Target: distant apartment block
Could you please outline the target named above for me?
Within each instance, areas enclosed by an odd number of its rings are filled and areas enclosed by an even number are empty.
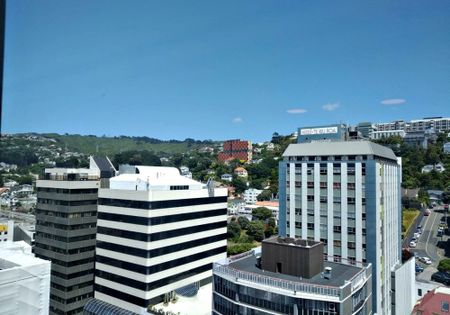
[[[250,141],[240,140],[229,140],[224,142],[223,146],[223,150],[218,155],[218,159],[220,162],[224,162],[235,159],[241,160],[246,162],[252,160],[252,144]]]
[[[371,264],[350,264],[343,260],[342,262],[324,261],[323,250],[323,243],[299,239],[274,237],[263,241],[262,246],[250,252],[225,259],[214,264],[213,289],[213,315],[238,314],[320,314],[326,315],[345,314],[372,314],[372,297]]]
[[[259,190],[254,188],[250,188],[250,189],[245,190],[243,194],[243,198],[246,204],[255,204],[257,201],[257,196],[263,192],[263,190]]]
[[[82,314],[84,306],[88,299],[92,298],[94,293],[94,261],[96,240],[97,210],[98,190],[100,186],[101,176],[113,176],[109,160],[101,158],[91,158],[90,169],[55,168],[45,169],[45,174],[36,182],[37,194],[35,243],[34,250],[37,257],[51,261],[50,314]]]
[[[413,120],[409,121],[400,120],[387,123],[380,123],[374,124],[378,131],[399,130],[403,130],[406,132],[412,132],[425,131],[431,129],[435,130],[437,133],[450,131],[450,118],[440,117],[425,117],[427,118]]]
[[[45,315],[49,314],[50,278],[50,261],[45,260],[34,257],[31,246],[24,242],[6,242],[0,244],[0,314],[37,315]]]
[[[390,273],[399,274],[403,272],[401,260],[401,163],[390,149],[368,141],[332,141],[324,142],[290,144],[283,155],[279,170],[280,218],[279,230],[280,235],[324,242],[324,254],[337,261],[344,259],[350,261],[371,263],[373,270],[373,310],[380,314],[392,314],[397,307],[392,293],[397,281]],[[413,288],[414,283],[403,281],[401,285]],[[404,287],[397,287],[396,292],[400,293]],[[412,309],[412,297],[405,300],[410,302]]]
[[[360,133],[363,138],[367,139],[369,138],[371,133],[376,132],[377,130],[376,126],[372,123],[370,122],[360,122],[356,127],[356,131]]]
[[[450,142],[448,142],[444,144],[443,147],[443,152],[446,154],[450,154]]]
[[[404,130],[386,130],[384,131],[374,131],[370,132],[369,137],[369,138],[373,140],[377,140],[394,136],[397,136],[403,138],[405,137],[406,133]]]
[[[226,257],[227,188],[215,188],[180,175],[178,169],[170,167],[124,166],[119,169],[120,175],[110,179],[108,188],[100,188],[99,193],[96,258],[95,300],[139,314],[147,314],[148,307],[163,301],[170,301],[175,295],[174,291],[192,284],[199,286],[211,282],[213,262]],[[89,310],[94,306],[88,305]]]

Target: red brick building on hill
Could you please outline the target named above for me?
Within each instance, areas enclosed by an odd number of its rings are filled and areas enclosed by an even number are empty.
[[[240,140],[229,140],[224,142],[223,147],[223,151],[218,154],[218,159],[220,162],[224,162],[228,160],[237,159],[242,160],[246,162],[252,160],[252,144],[250,141]]]

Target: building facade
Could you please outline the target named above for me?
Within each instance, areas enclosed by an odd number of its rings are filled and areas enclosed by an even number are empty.
[[[0,243],[0,314],[47,315],[49,311],[50,271],[50,262],[34,257],[30,245],[22,241],[20,242],[10,242]]]
[[[255,204],[257,201],[257,196],[261,194],[264,191],[253,188],[249,188],[251,189],[246,189],[243,194],[243,198],[246,204]]]
[[[398,136],[402,138],[404,138],[406,134],[407,133],[403,130],[386,130],[382,131],[374,131],[370,132],[369,137],[371,139],[372,139],[376,140],[394,136]]]
[[[220,162],[224,162],[228,160],[236,159],[241,160],[246,162],[252,160],[252,144],[250,141],[242,140],[229,140],[224,142],[223,146],[223,150],[218,155],[218,159]]]
[[[135,166],[119,169],[120,175],[110,179],[109,187],[100,189],[99,197],[96,259],[95,294],[96,299],[139,314],[147,314],[148,307],[163,301],[168,301],[174,297],[174,290],[194,283],[200,285],[211,281],[213,262],[226,257],[227,188],[214,188],[182,176],[176,168]]]
[[[80,169],[58,168],[45,169],[45,173],[36,183],[37,192],[36,221],[34,253],[37,257],[51,261],[50,314],[63,315],[81,314],[86,301],[94,296],[94,260],[96,240],[97,204],[101,177],[111,177],[115,170],[107,158],[101,158],[91,157],[90,169]]]
[[[330,259],[368,262],[372,264],[373,272],[373,303],[374,313],[383,314],[394,314],[391,295],[391,273],[401,267],[401,200],[400,196],[401,172],[401,164],[391,149],[366,141],[336,141],[330,142],[291,144],[285,151],[279,168],[280,206],[280,222],[279,227],[280,235],[321,241],[325,244],[324,252]]]
[[[12,220],[7,220],[3,221],[4,220],[0,221],[0,243],[5,242],[11,242],[13,241],[14,233],[14,221]]]
[[[213,315],[254,314],[285,314],[306,315],[321,314],[326,315],[351,314],[368,315],[372,314],[371,296],[372,292],[371,283],[371,266],[362,264],[357,265],[324,261],[322,252],[323,243],[292,239],[275,238],[263,241],[262,247],[245,254],[238,255],[218,262],[214,264],[213,287]]]

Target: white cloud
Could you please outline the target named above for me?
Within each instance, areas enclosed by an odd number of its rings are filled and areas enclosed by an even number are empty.
[[[240,117],[236,117],[231,121],[234,123],[242,123],[243,121],[244,120]]]
[[[406,100],[404,99],[386,99],[379,102],[383,105],[398,105],[406,103]]]
[[[322,106],[322,108],[326,111],[333,111],[339,107],[340,107],[340,103],[338,102],[334,103],[328,103]]]
[[[287,110],[287,113],[292,114],[302,114],[307,112],[307,110],[306,109],[298,108],[295,108]]]

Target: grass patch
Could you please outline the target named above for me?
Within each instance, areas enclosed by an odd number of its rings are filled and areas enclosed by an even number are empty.
[[[408,233],[413,223],[420,213],[420,211],[416,209],[404,209],[402,213],[402,239]]]

